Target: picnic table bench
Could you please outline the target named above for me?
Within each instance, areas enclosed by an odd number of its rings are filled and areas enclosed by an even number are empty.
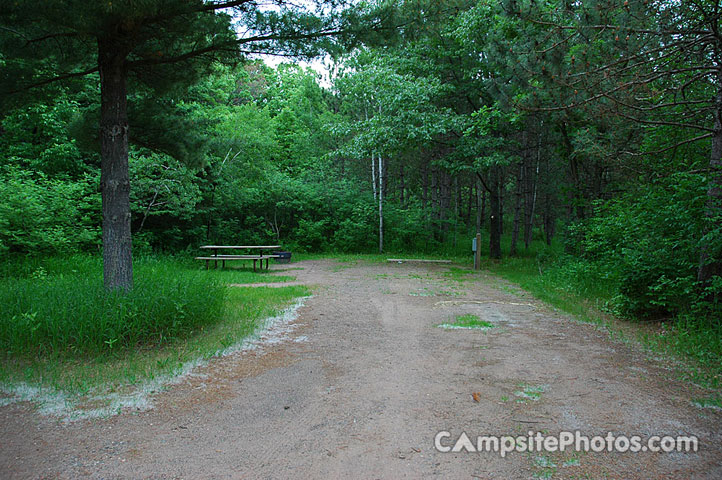
[[[212,250],[213,254],[203,256],[195,257],[196,260],[204,260],[206,263],[206,269],[209,269],[210,261],[214,261],[214,267],[218,269],[218,261],[221,261],[222,268],[225,268],[225,261],[246,260],[253,260],[253,270],[256,271],[256,262],[260,262],[259,268],[263,269],[263,260],[266,261],[265,269],[269,269],[269,259],[274,258],[280,258],[283,256],[270,253],[264,253],[264,251],[269,251],[278,250],[282,247],[279,245],[204,245],[199,248],[206,250]],[[218,253],[223,250],[257,250],[259,254],[224,254]]]

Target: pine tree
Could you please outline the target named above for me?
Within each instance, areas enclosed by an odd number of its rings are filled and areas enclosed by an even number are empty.
[[[28,95],[40,95],[40,88],[92,75],[99,75],[100,97],[99,131],[101,158],[101,187],[103,202],[103,248],[104,282],[107,289],[132,289],[132,260],[129,194],[128,145],[129,141],[128,102],[129,89],[144,85],[154,91],[190,84],[216,61],[235,62],[252,53],[264,53],[311,56],[334,44],[333,39],[347,40],[354,24],[363,24],[359,14],[328,14],[342,1],[319,2],[327,8],[315,11],[280,0],[273,9],[264,9],[251,0],[206,1],[200,0],[110,0],[99,2],[76,0],[31,1],[18,0],[2,5],[0,13],[0,63],[3,67],[0,77],[0,90],[3,102],[20,102]]]

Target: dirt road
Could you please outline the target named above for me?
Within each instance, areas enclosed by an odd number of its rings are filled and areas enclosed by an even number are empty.
[[[722,412],[693,406],[690,400],[701,393],[675,379],[674,372],[633,346],[610,340],[607,334],[555,312],[490,275],[479,275],[462,282],[448,275],[448,266],[402,264],[345,266],[332,260],[298,262],[297,281],[313,286],[314,296],[300,309],[291,341],[215,360],[200,373],[156,396],[153,410],[65,424],[36,413],[28,403],[0,407],[0,478],[327,478],[398,479],[403,478],[516,479],[538,478],[597,479],[722,479]],[[450,446],[463,430],[474,440],[480,435],[526,435],[530,430],[551,435],[578,429],[583,435],[696,435],[699,439],[699,453],[512,453],[504,459],[498,453],[438,452],[433,445],[437,432],[448,431],[441,444]],[[436,326],[469,313],[495,325],[487,330],[442,329]]]

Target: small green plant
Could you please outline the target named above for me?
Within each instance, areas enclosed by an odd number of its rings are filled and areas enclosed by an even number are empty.
[[[557,472],[557,465],[547,456],[536,456],[533,460],[533,464],[537,471],[533,474],[533,478],[544,479],[551,479]]]
[[[546,387],[542,385],[532,385],[524,383],[521,383],[516,386],[521,389],[513,393],[518,397],[520,402],[523,402],[528,400],[535,401],[539,400]]]
[[[439,328],[450,329],[474,329],[487,330],[496,326],[487,320],[483,320],[476,315],[470,314],[465,314],[463,315],[458,315],[452,323],[446,323],[438,325]]]
[[[464,314],[456,317],[455,324],[462,326],[475,327],[490,328],[494,327],[494,324],[485,320],[483,320],[476,315],[470,314]]]

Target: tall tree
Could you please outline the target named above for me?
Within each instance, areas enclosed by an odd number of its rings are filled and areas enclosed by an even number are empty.
[[[376,52],[360,52],[357,57],[349,59],[347,63],[348,72],[337,79],[336,84],[340,93],[348,98],[347,106],[351,119],[341,133],[348,138],[347,143],[340,148],[340,152],[359,159],[371,157],[373,170],[373,159],[378,160],[378,195],[379,251],[383,252],[383,206],[386,174],[391,160],[401,161],[403,152],[411,148],[429,144],[435,136],[448,130],[448,111],[437,107],[433,101],[444,89],[439,79],[432,77],[419,77],[399,72],[398,58]]]
[[[25,92],[58,82],[99,73],[100,99],[99,133],[101,157],[101,189],[103,201],[103,249],[104,281],[106,288],[129,290],[132,286],[132,258],[129,197],[130,183],[128,164],[129,123],[128,118],[128,90],[142,83],[157,91],[190,84],[215,61],[233,62],[250,53],[313,55],[332,44],[331,38],[350,31],[349,20],[361,21],[357,14],[342,15],[329,13],[342,2],[332,0],[305,7],[291,1],[277,1],[274,8],[264,8],[260,2],[248,0],[151,0],[144,2],[121,0],[110,2],[86,2],[78,0],[57,0],[38,3],[27,0],[19,0],[2,5],[0,12],[0,43],[4,67],[0,83],[3,100],[10,93],[17,93],[16,102]]]
[[[672,136],[657,150],[645,152],[656,156],[687,144],[709,142],[707,206],[707,233],[700,241],[700,256],[698,278],[702,285],[708,285],[714,276],[722,276],[721,228],[722,206],[722,6],[716,1],[667,2],[663,0],[635,1],[594,0],[587,2],[558,1],[543,5],[532,1],[511,1],[503,3],[509,18],[521,19],[526,29],[544,30],[544,35],[534,35],[534,45],[514,50],[519,68],[525,69],[533,84],[548,91],[565,92],[556,98],[547,98],[547,102],[534,101],[533,109],[554,112],[567,112],[584,109],[598,117],[618,117],[634,125],[643,125],[657,129],[670,127],[683,134]],[[619,154],[629,153],[629,149],[620,149]]]

